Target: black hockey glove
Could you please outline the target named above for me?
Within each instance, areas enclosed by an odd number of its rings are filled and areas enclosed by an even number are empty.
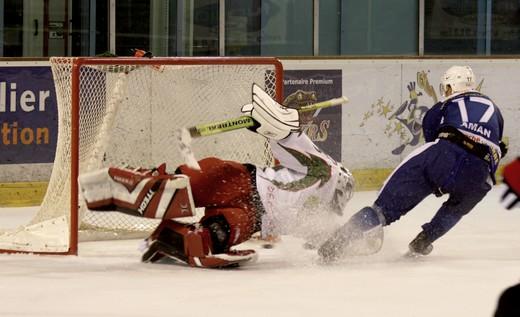
[[[504,158],[508,152],[508,145],[502,141],[500,141],[499,144],[502,156],[500,157]]]

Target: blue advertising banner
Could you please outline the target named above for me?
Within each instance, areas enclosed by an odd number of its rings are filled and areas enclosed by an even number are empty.
[[[284,70],[284,94],[285,98],[283,104],[289,107],[298,109],[303,106],[314,103],[342,96],[342,70]],[[302,114],[301,117],[303,129],[310,138],[322,149],[334,159],[341,162],[342,106],[336,106]]]
[[[0,164],[43,163],[49,163],[53,161],[56,147],[58,121],[57,104],[51,68],[47,66],[1,66],[0,71]]]

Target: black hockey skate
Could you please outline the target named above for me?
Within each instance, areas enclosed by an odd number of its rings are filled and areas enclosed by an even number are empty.
[[[350,256],[366,256],[374,254],[380,251],[382,247],[384,238],[383,227],[381,226],[377,226],[369,230],[365,231],[360,230],[359,228],[350,224],[339,228],[330,239],[320,246],[318,253],[324,263],[331,263]]]
[[[336,261],[344,257],[349,246],[352,234],[350,226],[345,225],[339,228],[333,235],[333,236],[320,246],[318,250],[318,253],[324,263],[331,263]]]
[[[420,233],[419,233],[415,239],[409,244],[409,251],[406,256],[415,257],[424,256],[429,254],[433,251],[433,246],[430,241],[425,232],[424,231]]]

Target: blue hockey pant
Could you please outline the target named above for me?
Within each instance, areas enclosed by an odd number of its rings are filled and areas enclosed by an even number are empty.
[[[385,225],[391,224],[416,206],[425,198],[431,194],[448,194],[449,198],[442,205],[430,222],[423,225],[423,229],[432,242],[439,238],[447,232],[482,199],[491,188],[488,165],[485,161],[453,143],[449,141],[436,139],[436,141],[427,143],[409,154],[388,178],[380,191],[375,203],[382,213],[385,219]]]

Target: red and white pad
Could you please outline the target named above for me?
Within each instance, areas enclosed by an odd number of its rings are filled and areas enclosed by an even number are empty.
[[[211,238],[207,228],[184,224],[171,220],[164,220],[154,232],[147,240],[147,248],[142,257],[142,261],[154,263],[165,257],[171,258],[177,261],[194,267],[213,268],[220,268],[224,267],[237,266],[246,262],[255,262],[258,256],[254,250],[230,250],[224,253],[212,254],[211,247]]]
[[[507,188],[504,192],[500,199],[502,204],[508,209],[512,209],[516,206],[520,206],[520,156],[517,159],[511,162],[504,167],[503,172],[503,180]]]
[[[167,219],[193,216],[195,208],[188,176],[182,175],[172,175],[164,173],[164,165],[157,170],[144,170],[140,169],[134,170],[122,168],[106,168],[80,175],[78,180],[83,198],[86,203],[88,209],[101,211],[113,209],[138,216],[149,218]]]

